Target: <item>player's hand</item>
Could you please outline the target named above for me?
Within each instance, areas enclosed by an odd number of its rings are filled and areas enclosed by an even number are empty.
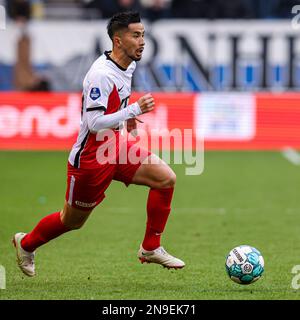
[[[154,108],[155,104],[154,99],[150,93],[147,94],[143,96],[137,101],[139,105],[142,112],[142,113],[146,113],[151,111],[155,109]]]
[[[128,119],[126,122],[127,127],[127,131],[130,132],[136,129],[137,127],[137,123],[135,118],[130,118],[132,119]]]

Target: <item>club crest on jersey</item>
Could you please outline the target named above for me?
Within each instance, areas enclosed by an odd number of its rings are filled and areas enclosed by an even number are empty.
[[[90,93],[90,97],[92,100],[96,100],[101,96],[99,88],[93,87],[95,88],[92,88]]]

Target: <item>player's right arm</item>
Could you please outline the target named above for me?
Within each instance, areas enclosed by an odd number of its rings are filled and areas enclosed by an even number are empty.
[[[86,112],[88,127],[91,132],[97,132],[102,129],[115,128],[119,126],[122,122],[135,117],[144,113],[151,112],[154,108],[154,100],[151,94],[147,94],[142,97],[136,102],[123,109],[111,114],[105,115],[105,111],[107,110],[108,99],[113,89],[114,85],[108,77],[98,72],[91,76],[88,80],[86,91]]]

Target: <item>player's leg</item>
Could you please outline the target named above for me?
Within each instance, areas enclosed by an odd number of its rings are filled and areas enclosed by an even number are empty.
[[[48,215],[39,221],[39,222],[32,231],[26,234],[24,233],[18,233],[14,235],[13,242],[17,251],[17,261],[19,266],[24,273],[29,276],[35,276],[35,266],[34,262],[35,250],[39,247],[67,232],[82,227],[84,223],[87,219],[91,211],[85,211],[72,207],[66,202],[62,211]]]
[[[150,154],[142,149],[138,149],[135,153],[140,154],[142,160],[142,164],[130,164],[119,165],[115,180],[123,181],[127,185],[131,183],[139,185],[144,185],[150,187],[147,204],[147,225],[144,239],[138,254],[141,261],[152,262],[158,263],[169,268],[181,268],[185,266],[184,262],[168,254],[160,245],[161,235],[165,228],[170,212],[173,193],[176,180],[176,176],[172,169],[163,161],[153,154]],[[128,148],[138,148],[129,144]]]
[[[46,216],[41,220],[31,232],[26,234],[22,240],[21,245],[23,249],[29,252],[32,252],[42,245],[59,236],[66,232],[73,230],[78,229],[83,226],[84,222],[86,221],[92,210],[86,211],[81,210],[77,208],[71,207],[66,201],[64,207],[60,212],[56,212]]]
[[[172,169],[163,161],[154,154],[151,154],[148,159],[145,160],[138,169],[133,177],[132,182],[133,184],[144,185],[150,187],[147,203],[147,223],[145,236],[142,245],[145,250],[154,250],[160,246],[161,235],[165,228],[171,209],[171,204],[176,180],[176,176]]]
[[[84,224],[88,218],[92,211],[93,210],[83,210],[76,208],[72,207],[68,202],[65,202],[64,208],[61,212],[61,220],[64,225],[71,230],[80,229]]]
[[[176,180],[176,176],[172,169],[163,161],[153,154],[151,154],[149,159],[144,161],[134,175],[132,181],[133,184],[144,185],[150,187],[147,203],[147,221],[146,230],[143,242],[139,251],[138,256],[141,262],[156,263],[161,264],[168,268],[182,268],[186,265],[183,261],[167,253],[160,243],[162,234],[165,228],[171,209],[171,204]]]
[[[112,180],[114,167],[104,166],[102,168],[90,170],[78,169],[68,164],[68,175],[66,197],[66,201],[63,210],[51,214],[43,218],[29,234],[18,233],[14,236],[13,241],[17,250],[17,258],[18,264],[22,271],[29,276],[35,276],[34,258],[35,250],[42,245],[59,236],[71,230],[77,229],[81,227],[87,219],[91,212],[105,197],[104,192]]]

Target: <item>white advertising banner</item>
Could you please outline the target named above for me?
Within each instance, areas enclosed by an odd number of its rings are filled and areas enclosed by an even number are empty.
[[[206,141],[213,140],[251,140],[255,136],[256,130],[256,105],[255,96],[251,94],[237,93],[215,93],[209,94],[205,93],[197,97],[197,105],[195,117],[196,132],[201,132],[202,136],[204,136]]]
[[[135,90],[170,91],[239,91],[296,89],[300,87],[300,48],[299,31],[294,28],[289,20],[280,21],[220,20],[213,21],[199,20],[161,20],[151,24],[145,22],[146,36],[146,45],[143,58],[138,64],[133,83]],[[43,21],[32,23],[28,28],[28,32],[31,36],[32,44],[32,64],[41,71],[46,73],[51,80],[53,89],[58,91],[75,90],[80,90],[83,77],[91,64],[103,51],[111,49],[111,42],[106,32],[106,21]],[[8,22],[6,30],[0,32],[0,69],[6,67],[13,66],[16,61],[16,43],[21,34],[27,30]]]

